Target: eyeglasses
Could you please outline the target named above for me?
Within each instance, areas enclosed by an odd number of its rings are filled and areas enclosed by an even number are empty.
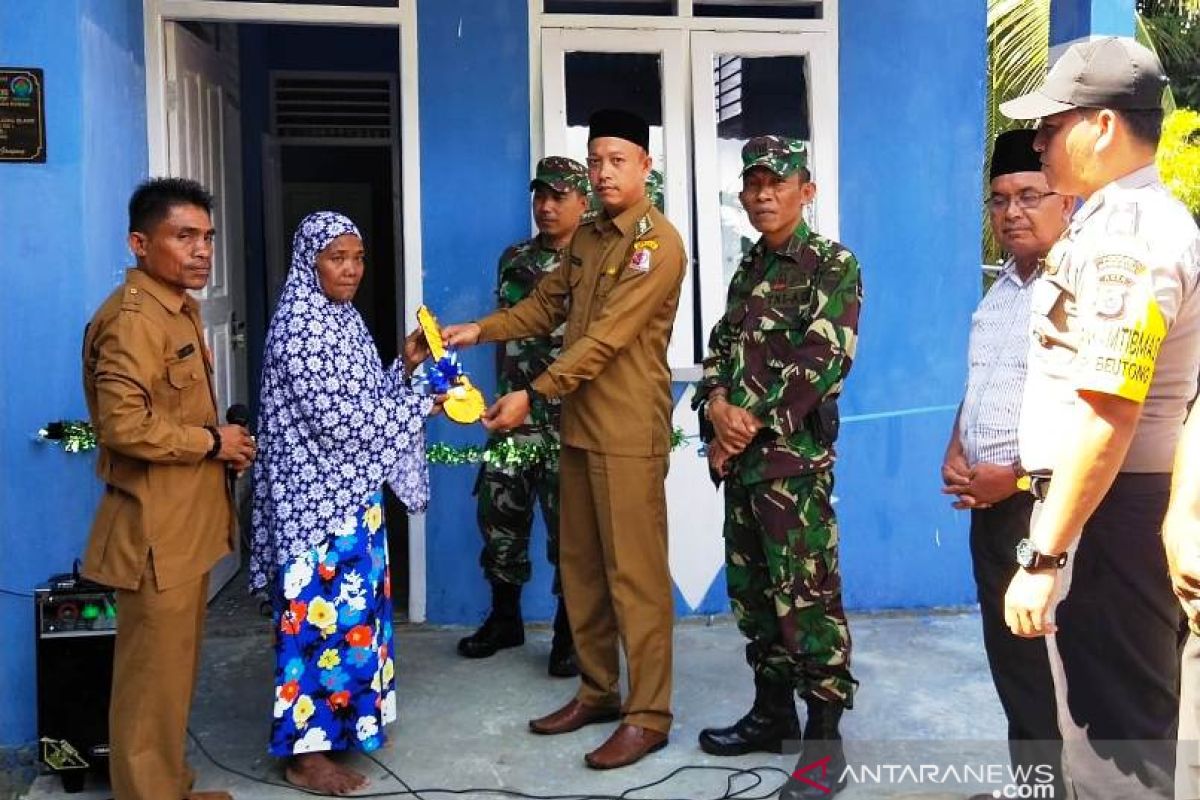
[[[1011,202],[1015,202],[1019,208],[1026,210],[1034,209],[1047,197],[1059,194],[1055,192],[1040,193],[1035,191],[1026,191],[1016,195],[1011,196],[1000,194],[993,194],[984,201],[985,206],[992,211],[999,212],[1006,211]]]

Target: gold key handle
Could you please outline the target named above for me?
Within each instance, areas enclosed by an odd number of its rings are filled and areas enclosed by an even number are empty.
[[[466,375],[460,375],[453,386],[447,392],[447,396],[443,407],[448,419],[461,424],[470,424],[478,421],[486,408],[486,401],[478,388],[474,387]],[[433,359],[438,362],[447,355],[437,317],[424,304],[417,309],[417,319],[427,341]]]
[[[457,384],[448,391],[446,400],[444,404],[444,410],[448,418],[455,422],[462,424],[470,424],[478,421],[486,408],[486,402],[480,390],[472,385],[466,376],[461,376]]]

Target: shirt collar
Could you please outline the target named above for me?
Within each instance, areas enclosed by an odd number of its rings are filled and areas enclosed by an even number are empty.
[[[535,251],[541,251],[553,253],[558,253],[568,248],[570,242],[562,248],[555,248],[548,244],[544,235],[538,232],[532,239],[532,246]]]
[[[997,274],[996,283],[1006,279],[1011,280],[1017,287],[1024,288],[1030,286],[1033,282],[1041,273],[1042,267],[1040,261],[1038,266],[1026,281],[1022,281],[1018,272],[1015,258],[1009,257],[1002,266],[1000,272]]]
[[[1071,230],[1075,231],[1101,208],[1110,197],[1124,191],[1142,188],[1161,182],[1157,167],[1154,163],[1150,163],[1127,174],[1107,184],[1092,195],[1074,214],[1071,221]]]
[[[190,311],[196,307],[197,303],[190,295],[177,293],[142,269],[134,267],[126,270],[126,278],[127,282],[150,295],[172,314],[177,314],[186,307]]]
[[[778,255],[794,260],[802,249],[808,244],[812,234],[811,230],[802,218],[791,236],[783,246],[773,251]],[[755,247],[760,254],[766,252],[768,248],[764,240],[761,236]]]
[[[633,231],[638,220],[647,214],[651,206],[650,198],[643,198],[615,217],[609,217],[606,211],[601,217],[601,221],[606,225],[610,225],[616,228],[623,237],[628,235]]]

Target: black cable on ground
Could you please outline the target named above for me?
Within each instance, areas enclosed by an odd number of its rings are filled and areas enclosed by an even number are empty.
[[[372,754],[367,752],[367,757],[390,777],[404,787],[403,791],[354,793],[352,798],[381,798],[412,797],[418,800],[425,800],[424,795],[477,796],[489,795],[526,800],[637,800],[632,794],[664,785],[678,776],[690,771],[709,771],[727,774],[725,792],[717,797],[654,798],[657,800],[766,800],[776,795],[782,787],[783,783],[764,794],[747,794],[763,785],[766,775],[776,773],[788,779],[788,771],[772,766],[759,766],[743,768],[702,765],[685,765],[675,769],[660,779],[624,790],[620,795],[585,793],[544,795],[503,788],[471,788],[457,789],[437,787],[414,789],[402,777]],[[284,782],[267,779],[227,765],[215,758],[190,728],[188,734],[203,756],[219,769],[254,783],[317,797],[331,797],[335,796],[300,787]],[[752,779],[749,785],[735,790],[735,783],[742,778]]]

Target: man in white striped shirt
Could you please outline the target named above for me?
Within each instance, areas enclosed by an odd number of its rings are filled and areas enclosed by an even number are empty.
[[[1025,381],[1032,288],[1043,259],[1067,225],[1075,201],[1050,191],[1032,145],[1034,130],[1013,130],[997,136],[991,160],[989,197],[985,200],[994,234],[1009,258],[972,317],[967,388],[951,435],[942,470],[945,493],[955,495],[954,507],[971,511],[970,544],[986,649],[993,680],[1009,723],[1010,756],[1017,769],[1052,762],[1057,774],[1060,752],[1053,683],[1045,641],[1013,637],[1004,621],[1004,592],[1017,569],[1013,555],[1017,542],[1027,537],[1034,496],[1018,490],[1017,481],[1021,474],[1017,443],[1018,423]]]

